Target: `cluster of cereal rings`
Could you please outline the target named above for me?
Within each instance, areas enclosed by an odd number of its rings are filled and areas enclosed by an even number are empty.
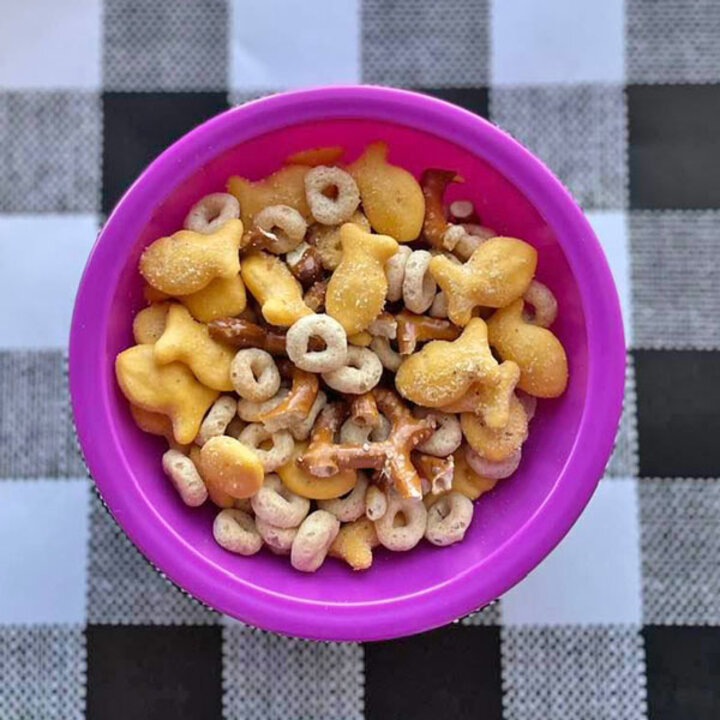
[[[438,547],[461,541],[472,522],[475,499],[517,470],[538,397],[558,397],[567,383],[567,363],[562,345],[548,328],[558,315],[552,291],[535,279],[536,251],[519,239],[500,236],[482,224],[468,199],[445,204],[445,190],[456,178],[453,172],[427,169],[420,181],[387,161],[387,146],[374,142],[351,166],[337,166],[342,148],[324,148],[298,153],[280,170],[261,181],[230,177],[228,191],[202,197],[186,216],[185,229],[150,244],[139,262],[149,304],[132,323],[136,345],[120,353],[116,362],[117,378],[140,428],[168,439],[161,465],[185,504],[198,507],[209,499],[221,509],[213,524],[214,539],[229,552],[252,556],[265,545],[274,553],[289,555],[294,569],[315,572],[330,554],[357,570],[371,567],[374,547],[407,552],[424,538]]]

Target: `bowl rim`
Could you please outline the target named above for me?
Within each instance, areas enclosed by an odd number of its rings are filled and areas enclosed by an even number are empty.
[[[69,349],[69,382],[76,432],[89,470],[107,506],[123,530],[148,559],[182,589],[208,605],[252,625],[283,634],[321,640],[352,641],[384,639],[413,634],[448,623],[492,601],[528,574],[569,531],[589,500],[605,468],[614,441],[622,407],[625,372],[625,346],[619,300],[605,255],[586,218],[564,186],[535,156],[507,134],[484,119],[447,102],[407,90],[359,85],[312,88],[272,95],[223,112],[186,133],[149,164],[118,202],[93,246],[78,288],[71,326]],[[586,401],[571,452],[550,494],[530,518],[479,567],[471,568],[445,583],[414,595],[368,603],[326,603],[284,596],[243,581],[242,593],[228,581],[228,573],[211,563],[198,563],[199,554],[173,534],[162,518],[132,486],[112,481],[112,477],[128,469],[107,407],[97,402],[98,388],[104,379],[100,361],[107,333],[106,314],[113,300],[115,282],[95,269],[117,259],[114,248],[123,247],[123,220],[139,212],[146,214],[151,203],[194,172],[209,159],[244,141],[237,139],[237,124],[246,124],[246,139],[317,119],[372,119],[404,125],[448,140],[490,163],[516,186],[552,226],[578,284],[585,315],[589,362]],[[563,243],[562,239],[575,236],[583,242]]]

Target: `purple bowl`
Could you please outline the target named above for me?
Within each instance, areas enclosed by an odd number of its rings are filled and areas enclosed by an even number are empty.
[[[208,605],[255,626],[285,634],[325,640],[375,640],[411,634],[444,624],[490,603],[531,571],[565,535],[586,505],[604,469],[613,444],[622,404],[625,356],[622,324],[617,295],[604,254],[583,214],[558,180],[527,150],[488,122],[450,104],[406,91],[373,87],[334,87],[275,95],[225,112],[186,134],[155,160],[126,193],[109,218],[92,251],[78,291],[71,332],[69,370],[73,410],[79,439],[89,469],[113,516],[147,558],[178,585]],[[380,550],[370,571],[357,574],[331,559],[315,575],[295,572],[286,560],[265,551],[248,559],[225,552],[212,540],[212,508],[190,509],[183,505],[160,469],[161,441],[136,429],[114,376],[114,356],[132,343],[131,319],[144,302],[137,262],[143,248],[158,237],[178,230],[189,207],[204,194],[223,190],[227,176],[237,173],[256,179],[275,170],[292,151],[323,145],[342,145],[353,159],[370,140],[387,140],[391,161],[417,173],[428,166],[456,169],[467,181],[450,192],[473,200],[485,223],[502,234],[521,237],[539,249],[538,277],[558,295],[560,314],[554,329],[568,351],[570,383],[561,399],[540,401],[518,472],[476,503],[475,519],[463,542],[444,549],[424,543],[408,553],[394,554]]]

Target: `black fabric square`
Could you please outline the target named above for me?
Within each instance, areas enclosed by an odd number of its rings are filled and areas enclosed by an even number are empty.
[[[367,720],[415,719],[460,718],[481,717],[485,720],[501,719],[502,713],[501,702],[502,694],[500,668],[500,631],[498,627],[452,625],[427,633],[397,640],[365,644],[365,707]]]
[[[650,720],[716,720],[720,715],[720,627],[678,626],[648,626],[643,629],[646,656],[648,713]]]
[[[486,118],[489,116],[488,97],[488,89],[485,87],[464,87],[460,88],[446,87],[423,87],[417,89],[418,91],[435,97],[457,105]]]
[[[216,720],[221,717],[222,697],[222,645],[221,628],[217,626],[123,626],[91,625],[86,628],[87,644],[87,720],[126,720],[130,718],[187,720]]]
[[[720,206],[720,135],[717,131],[715,119],[720,115],[720,84],[684,85],[632,85],[627,88],[629,133],[630,207],[648,209],[665,208],[672,209],[711,208]]]
[[[633,353],[635,360],[639,457],[639,468],[641,477],[720,477],[720,353],[699,351],[638,350]]]
[[[126,189],[136,178],[147,164],[176,140],[197,125],[228,107],[226,92],[104,92],[103,97],[103,136],[102,211],[109,212]]]

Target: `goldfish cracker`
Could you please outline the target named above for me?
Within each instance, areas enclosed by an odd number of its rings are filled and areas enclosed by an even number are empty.
[[[488,322],[488,332],[490,343],[504,360],[512,360],[520,367],[520,377],[517,387],[530,395],[543,398],[559,397],[565,390],[568,379],[568,366],[566,353],[561,343],[550,330],[525,321],[523,314],[523,300],[519,299],[511,305],[495,312]]]
[[[207,441],[203,446],[200,453],[200,461],[201,475],[206,483],[237,499],[252,497],[262,485],[264,476],[262,464],[253,450],[244,445],[236,439],[226,436],[216,436]]]
[[[312,218],[305,194],[304,179],[310,168],[307,166],[294,164],[284,167],[264,179],[254,182],[238,176],[231,176],[227,183],[228,192],[235,196],[240,204],[242,222],[246,228],[252,227],[254,217],[266,207],[278,205],[285,205],[295,209],[309,222]]]
[[[361,347],[368,347],[372,341],[373,337],[366,329],[347,338],[349,344]]]
[[[374,523],[366,517],[362,517],[354,521],[341,525],[339,532],[329,549],[329,555],[343,560],[354,570],[366,570],[372,565],[373,557],[372,549],[380,545]]]
[[[448,316],[455,325],[465,326],[470,320],[474,308],[478,306],[491,307],[504,307],[523,295],[532,280],[537,264],[537,252],[532,246],[516,238],[504,237],[494,237],[479,246],[465,264],[457,264],[445,255],[437,255],[430,260],[429,271],[446,296]]]
[[[324,165],[331,165],[338,161],[343,154],[344,150],[342,146],[328,146],[326,147],[318,147],[300,151],[286,158],[286,164],[303,165],[313,167]]]
[[[169,295],[158,290],[146,282],[143,289],[143,297],[148,304],[159,303],[169,299]]]
[[[352,490],[358,479],[358,471],[351,469],[343,470],[329,477],[316,477],[298,465],[296,461],[308,447],[308,442],[296,442],[293,452],[288,462],[276,470],[283,482],[292,492],[305,498],[321,500],[337,498]]]
[[[205,484],[210,499],[216,506],[224,509],[234,507],[236,499],[222,489],[215,478],[211,480],[203,475],[201,461],[201,449],[197,444],[190,447],[189,455]]]
[[[152,344],[156,342],[163,333],[165,328],[167,315],[171,303],[165,302],[161,302],[152,304],[138,312],[133,321],[133,336],[137,344]]]
[[[493,462],[499,462],[506,459],[520,448],[528,436],[528,424],[527,417],[522,404],[515,395],[511,395],[509,418],[507,424],[500,428],[489,428],[479,416],[473,413],[461,413],[460,420],[462,431],[471,448],[483,458]]]
[[[342,225],[329,226],[318,223],[310,227],[308,237],[308,243],[316,248],[322,264],[326,270],[334,270],[339,264],[342,258],[342,249],[340,231]],[[356,225],[368,233],[371,229],[370,224],[364,214],[357,209],[347,222]]]
[[[508,360],[499,365],[494,382],[481,382],[473,384],[459,400],[442,408],[445,412],[452,413],[473,412],[481,416],[487,427],[500,428],[507,424],[509,417],[511,397],[520,377],[520,370],[516,363]]]
[[[237,275],[240,269],[238,252],[243,237],[243,225],[240,220],[230,219],[217,231],[207,234],[186,230],[179,231],[170,236],[160,238],[147,247],[140,258],[139,269],[146,281],[155,288],[170,295],[187,295],[199,291],[217,277],[230,278]]]
[[[461,447],[454,454],[454,472],[452,484],[452,490],[459,492],[472,500],[477,499],[480,495],[493,489],[498,481],[493,479],[489,479],[481,476],[474,471],[472,469],[467,462],[464,449]]]
[[[384,235],[376,235],[365,232],[353,224],[347,223],[340,229],[343,252],[342,260],[331,277],[327,289],[325,302],[326,312],[342,325],[348,336],[354,335],[366,329],[382,310],[387,293],[388,283],[384,269],[385,262],[397,252],[398,245],[391,237]]]
[[[182,296],[179,299],[188,309],[194,318],[202,322],[210,322],[220,318],[237,316],[245,309],[247,300],[244,283],[239,273],[229,278],[217,278],[211,281],[207,286],[193,294]]]
[[[234,350],[215,340],[210,336],[207,326],[194,320],[184,305],[175,304],[169,309],[165,330],[154,346],[155,360],[162,365],[178,361],[185,363],[206,387],[221,391],[232,391],[233,387],[230,377],[230,366],[235,354]]]
[[[288,267],[280,258],[257,250],[245,256],[242,261],[242,276],[248,290],[261,306],[262,313],[266,321],[274,325],[288,327],[301,317],[312,314],[312,310],[304,303],[302,287],[292,274]]]
[[[163,437],[171,444],[175,442],[173,431],[172,423],[169,417],[165,414],[149,411],[131,403],[130,408],[131,414],[137,426],[142,430],[147,433]]]
[[[399,242],[408,242],[418,237],[422,229],[425,210],[425,201],[420,185],[407,170],[387,163],[387,145],[383,142],[375,142],[368,146],[360,158],[350,165],[347,169],[356,181],[360,192],[363,209],[373,229],[378,233],[391,236]]]
[[[489,349],[486,323],[481,318],[473,318],[456,341],[447,341],[438,340],[427,343],[420,351],[408,357],[400,366],[395,377],[396,387],[403,396],[415,403],[427,407],[443,407],[460,399],[474,383],[479,381],[492,382],[496,381],[498,364]]]
[[[147,344],[142,344],[126,349],[117,356],[115,366],[117,379],[122,391],[130,403],[151,412],[167,415],[172,422],[174,439],[181,444],[190,444],[197,434],[205,413],[218,396],[218,392],[210,389],[199,382],[183,363],[174,362],[163,365],[157,363],[154,354],[154,346]]]

